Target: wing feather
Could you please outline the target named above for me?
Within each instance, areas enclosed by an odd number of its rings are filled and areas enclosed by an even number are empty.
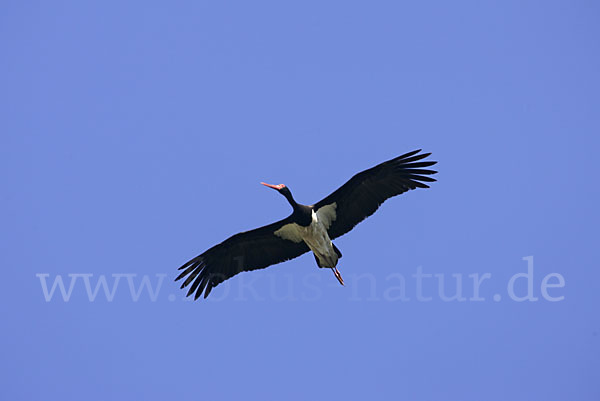
[[[421,161],[430,155],[430,153],[417,154],[422,150],[418,149],[400,156],[357,174],[330,195],[314,205],[316,210],[333,204],[337,205],[335,218],[328,230],[329,237],[333,239],[345,234],[364,219],[373,214],[384,201],[392,197],[416,188],[430,188],[425,182],[433,182],[437,180],[428,176],[438,172],[425,168],[436,164],[436,161]]]
[[[177,281],[186,277],[180,288],[184,288],[191,284],[187,296],[194,294],[194,299],[199,298],[204,291],[204,298],[206,298],[212,289],[222,282],[243,271],[249,271],[264,268],[297,257],[310,250],[304,242],[298,243],[278,237],[273,233],[293,220],[289,217],[278,222],[252,230],[237,234],[216,245],[182,265],[179,269],[184,271],[174,280]]]

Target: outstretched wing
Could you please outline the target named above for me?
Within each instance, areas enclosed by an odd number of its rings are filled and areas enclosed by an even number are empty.
[[[200,255],[192,259],[179,268],[182,272],[175,281],[186,277],[180,288],[184,288],[191,284],[187,296],[195,292],[194,300],[198,298],[204,291],[204,299],[208,296],[213,287],[241,272],[265,268],[297,257],[310,250],[304,242],[296,242],[278,237],[273,233],[283,226],[291,222],[291,217],[259,228],[234,235],[221,243],[212,247]]]
[[[421,150],[416,150],[380,164],[357,174],[330,195],[314,205],[315,210],[322,209],[321,213],[331,221],[328,230],[329,237],[333,239],[343,235],[348,232],[361,221],[374,213],[383,202],[389,198],[416,188],[430,188],[425,182],[432,182],[436,180],[428,176],[438,172],[432,170],[424,169],[437,163],[436,161],[419,161],[430,155],[430,153],[418,154]]]

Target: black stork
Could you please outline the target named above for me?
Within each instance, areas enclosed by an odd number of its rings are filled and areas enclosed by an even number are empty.
[[[436,180],[429,176],[437,172],[425,168],[434,165],[436,161],[421,161],[431,153],[418,153],[422,150],[416,150],[390,160],[357,174],[327,197],[313,205],[302,205],[295,201],[288,187],[283,184],[275,185],[260,183],[276,190],[285,197],[293,208],[292,214],[283,220],[252,230],[239,233],[214,246],[186,263],[178,269],[183,270],[175,281],[186,277],[181,286],[182,289],[191,284],[187,296],[195,293],[195,300],[204,292],[205,299],[215,286],[241,272],[265,268],[272,265],[295,258],[309,251],[313,252],[318,268],[331,268],[339,282],[343,285],[343,280],[336,266],[341,253],[331,240],[344,235],[360,222],[374,213],[383,202],[389,198],[416,188],[430,188],[425,182],[432,182]]]

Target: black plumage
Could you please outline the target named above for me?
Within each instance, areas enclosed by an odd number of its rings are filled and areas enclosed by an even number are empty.
[[[252,230],[239,233],[216,245],[189,261],[179,268],[182,272],[175,281],[185,278],[180,288],[191,285],[186,295],[194,294],[196,300],[203,292],[205,299],[214,287],[231,277],[241,272],[259,269],[295,258],[310,250],[306,242],[296,242],[276,236],[275,232],[284,226],[295,223],[301,226],[308,226],[311,221],[311,214],[328,205],[336,204],[335,210],[336,216],[327,230],[330,239],[334,239],[348,232],[361,221],[373,214],[385,200],[415,188],[428,188],[427,182],[436,181],[429,176],[437,172],[426,168],[434,165],[436,161],[421,161],[431,153],[418,154],[421,150],[416,150],[380,164],[357,174],[330,195],[314,205],[301,205],[295,202],[288,188],[281,184],[277,186],[265,184],[278,190],[289,202],[293,208],[292,214],[283,220]]]
[[[380,164],[357,174],[330,195],[314,205],[315,210],[335,202],[337,206],[336,211],[338,216],[328,231],[330,238],[334,239],[348,232],[361,221],[373,214],[384,201],[392,197],[416,188],[430,188],[425,182],[432,182],[436,180],[429,176],[437,171],[423,169],[437,163],[434,161],[418,162],[431,154],[417,154],[421,150],[417,150]]]

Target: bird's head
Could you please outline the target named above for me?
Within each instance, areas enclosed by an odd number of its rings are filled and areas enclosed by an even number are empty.
[[[274,185],[265,183],[266,182],[261,182],[261,184],[268,187],[276,190],[281,193],[283,193],[286,189],[287,191],[287,187],[283,184]]]
[[[261,184],[273,189],[277,190],[277,191],[289,200],[291,201],[292,197],[291,192],[287,186],[283,184],[274,185],[261,182]]]
[[[274,185],[265,183],[266,182],[261,182],[262,185],[275,189],[279,191],[280,191],[284,188],[286,188],[287,187],[283,184]]]
[[[294,200],[291,192],[288,187],[283,184],[275,185],[268,184],[263,182],[261,182],[261,184],[276,190],[287,199],[287,200],[294,209],[295,210],[297,209],[298,205],[295,200]]]

